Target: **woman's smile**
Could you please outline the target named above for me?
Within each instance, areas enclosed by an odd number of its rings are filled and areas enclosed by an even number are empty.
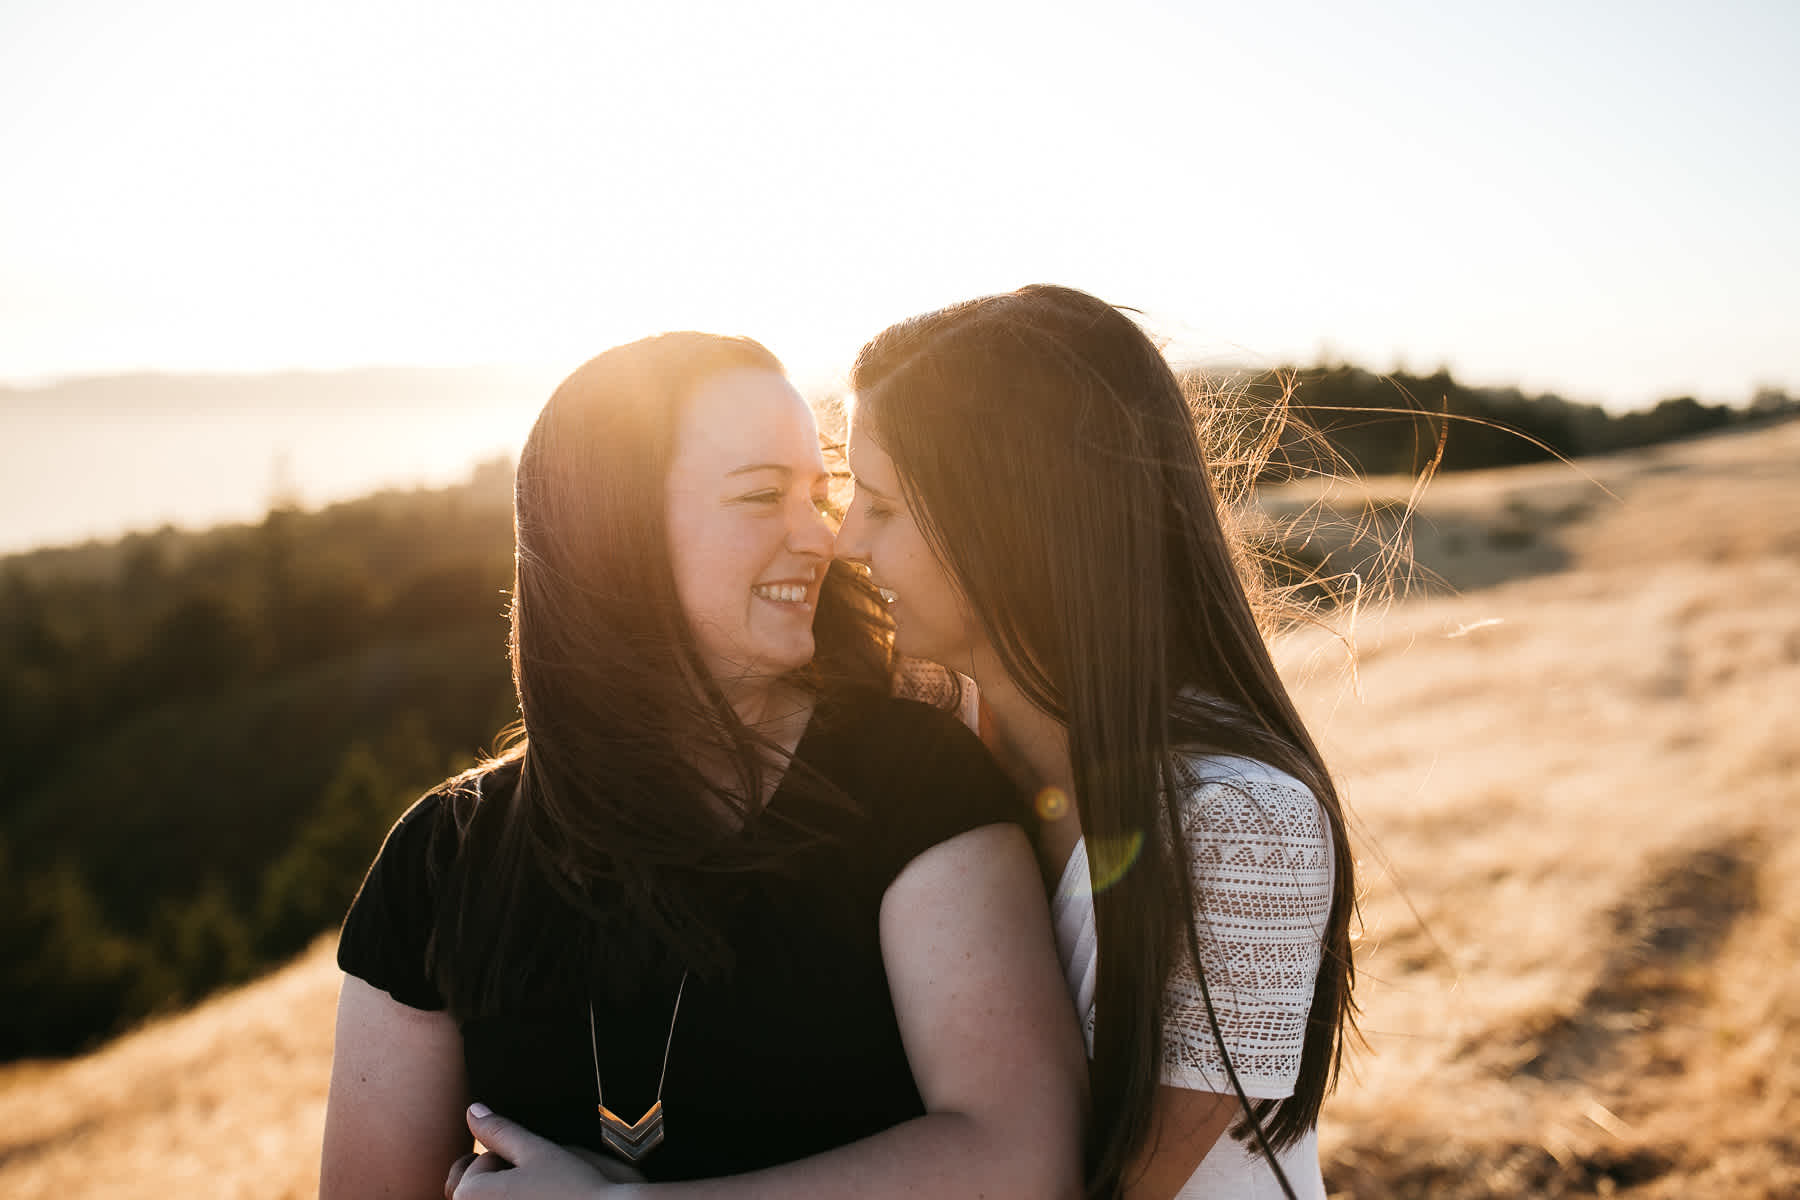
[[[770,679],[807,665],[816,650],[811,623],[835,538],[823,510],[829,483],[811,410],[783,376],[773,371],[734,370],[717,375],[694,392],[680,417],[667,487],[670,560],[684,612],[716,679]]]
[[[752,589],[753,596],[784,608],[810,613],[815,603],[815,585],[818,573],[816,571],[805,578],[780,580],[757,584]]]

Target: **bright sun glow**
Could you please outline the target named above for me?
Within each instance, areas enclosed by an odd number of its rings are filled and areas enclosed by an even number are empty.
[[[133,370],[248,371],[386,364],[515,364],[561,372],[607,345],[669,327],[750,333],[774,348],[810,391],[842,371],[862,341],[895,318],[1030,281],[1064,282],[1145,311],[1181,357],[1216,364],[1310,362],[1325,354],[1377,369],[1452,367],[1460,377],[1623,407],[1682,393],[1741,404],[1758,385],[1800,387],[1800,229],[1788,209],[1800,186],[1790,115],[1800,110],[1800,7],[1775,3],[1662,11],[1532,3],[1506,6],[1120,3],[1101,21],[1092,5],[925,1],[900,8],[836,3],[632,5],[595,1],[487,6],[380,0],[269,7],[216,0],[73,0],[0,8],[0,382]]]
[[[0,153],[10,165],[0,219],[0,375],[15,378],[142,366],[216,369],[387,362],[570,361],[637,333],[678,326],[754,332],[801,367],[833,368],[883,321],[955,298],[1039,279],[1069,282],[1166,317],[1206,352],[1265,361],[1329,351],[1378,367],[1437,364],[1624,404],[1687,388],[1739,399],[1757,382],[1793,381],[1800,236],[1782,209],[1800,180],[1781,114],[1794,112],[1795,10],[1742,4],[1734,14],[1579,14],[1548,4],[1456,17],[1435,6],[1128,4],[1101,25],[1083,5],[569,4],[480,9],[422,3],[331,3],[275,8],[202,0],[157,5],[80,1],[8,8],[0,25]]]

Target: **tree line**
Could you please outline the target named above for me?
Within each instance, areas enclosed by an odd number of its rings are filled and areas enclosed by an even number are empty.
[[[505,600],[511,577],[511,464],[491,464],[460,488],[379,495],[312,513],[277,508],[262,523],[187,534],[168,529],[109,543],[16,556],[0,564],[0,742],[11,784],[0,796],[0,958],[8,1018],[0,1027],[0,1059],[70,1053],[151,1013],[179,1007],[288,958],[340,919],[387,828],[414,796],[475,757],[515,715],[505,651]]]
[[[1273,472],[1316,465],[1324,448],[1357,472],[1369,474],[1415,474],[1431,462],[1443,433],[1442,470],[1461,470],[1614,453],[1720,430],[1785,419],[1800,412],[1800,400],[1775,387],[1758,390],[1744,407],[1704,403],[1689,395],[1666,398],[1650,408],[1614,414],[1597,405],[1574,402],[1552,393],[1527,395],[1516,388],[1474,387],[1457,382],[1446,368],[1424,376],[1400,371],[1381,376],[1353,365],[1337,364],[1273,371],[1247,383],[1242,398],[1256,408],[1285,393],[1296,426],[1271,464]],[[1308,440],[1315,431],[1323,445]]]
[[[0,972],[8,1019],[0,1027],[0,1060],[74,1053],[154,1012],[175,1009],[281,962],[338,923],[389,825],[422,790],[475,759],[516,715],[505,651],[505,608],[512,564],[511,464],[496,462],[456,488],[384,493],[310,513],[278,506],[256,525],[134,534],[116,542],[37,551],[0,560],[0,747],[10,784],[0,795]],[[1743,409],[1704,405],[1684,396],[1622,417],[1554,397],[1461,386],[1447,374],[1377,376],[1350,366],[1324,366],[1253,380],[1237,394],[1249,406],[1291,387],[1293,409],[1345,460],[1366,472],[1416,471],[1437,447],[1436,423],[1452,415],[1441,469],[1501,465],[1546,457],[1545,445],[1572,458],[1795,413],[1794,399],[1767,391]]]

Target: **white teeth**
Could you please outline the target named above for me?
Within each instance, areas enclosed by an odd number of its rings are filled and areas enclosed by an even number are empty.
[[[784,585],[758,585],[752,588],[754,594],[769,600],[788,603],[799,603],[805,601],[808,588],[803,585],[788,584]]]
[[[884,602],[891,605],[897,601],[897,595],[892,590],[882,587],[877,586],[876,590]]]

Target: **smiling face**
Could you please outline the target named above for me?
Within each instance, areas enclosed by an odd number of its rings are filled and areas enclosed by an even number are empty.
[[[881,588],[896,626],[895,649],[898,654],[931,660],[968,675],[974,676],[975,626],[958,586],[929,545],[903,496],[900,480],[891,457],[852,416],[847,455],[855,481],[855,496],[838,534],[837,557],[866,566],[872,582]]]
[[[722,685],[763,682],[809,663],[814,653],[812,621],[820,586],[833,551],[833,534],[823,512],[828,481],[811,409],[781,374],[768,370],[739,368],[712,377],[690,397],[679,420],[667,485],[667,522],[670,559],[681,605],[708,667]]]

